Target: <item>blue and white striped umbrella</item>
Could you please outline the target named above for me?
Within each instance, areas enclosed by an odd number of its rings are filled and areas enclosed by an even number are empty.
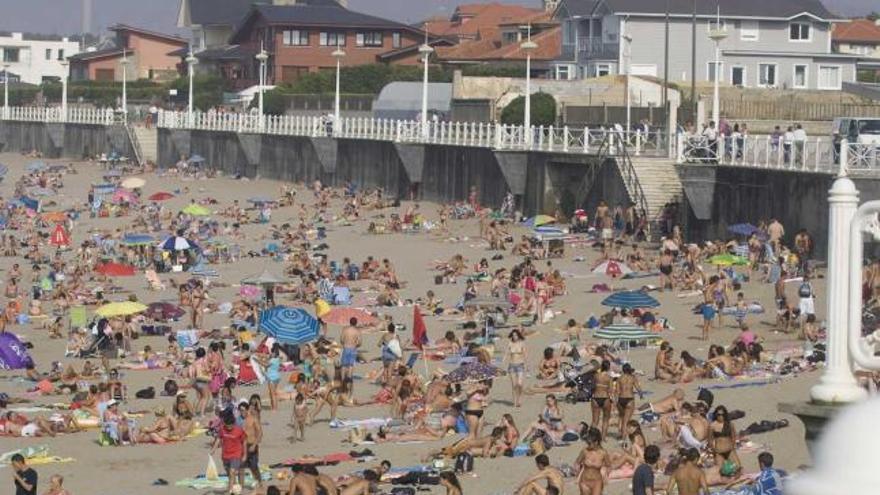
[[[317,340],[319,333],[319,324],[318,320],[302,308],[293,308],[281,306],[277,306],[260,313],[259,324],[260,331],[274,338],[280,343],[291,344],[303,344]]]
[[[651,296],[641,291],[623,291],[614,293],[602,301],[602,305],[610,307],[631,309],[636,308],[652,308],[660,306],[659,302]]]
[[[178,236],[174,236],[168,238],[160,244],[160,248],[167,250],[179,251],[191,249],[198,249],[198,246],[194,242],[190,241],[183,237]]]
[[[593,336],[599,339],[614,341],[624,341],[631,342],[638,341],[663,340],[661,336],[648,331],[641,327],[629,324],[614,324],[602,328],[596,331]]]

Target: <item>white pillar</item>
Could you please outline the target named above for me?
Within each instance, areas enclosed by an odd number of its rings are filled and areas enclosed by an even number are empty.
[[[841,165],[841,172],[829,191],[829,222],[827,288],[827,332],[826,365],[820,383],[811,388],[810,395],[813,400],[829,403],[850,403],[867,397],[867,391],[858,385],[853,374],[851,357],[848,351],[848,306],[850,297],[861,298],[860,292],[850,295],[848,271],[848,258],[851,246],[850,227],[858,207],[859,193],[853,181],[846,176],[845,166]]]
[[[3,119],[9,119],[9,89],[8,85],[9,75],[8,71],[9,69],[9,65],[4,63],[3,67],[4,81],[4,96]]]
[[[421,125],[421,135],[424,140],[427,140],[429,136],[428,121],[428,94],[429,72],[429,58],[432,51],[434,50],[428,45],[426,37],[426,42],[419,48],[419,52],[423,55],[423,81],[422,94],[421,117],[420,123]]]
[[[341,130],[340,103],[341,61],[345,54],[337,40],[337,48],[332,54],[336,59],[336,74],[335,89],[334,112],[334,118],[333,127],[334,135],[338,135]]]
[[[188,67],[188,105],[187,109],[188,117],[188,126],[193,128],[194,122],[194,65],[197,61],[197,60],[192,51],[192,46],[186,59]]]
[[[526,80],[524,106],[523,131],[523,144],[527,149],[531,149],[534,137],[531,125],[531,52],[537,48],[537,44],[531,40],[531,27],[529,23],[527,27],[527,40],[520,45],[521,49],[526,53]]]
[[[260,130],[264,130],[264,90],[266,75],[266,63],[268,59],[268,54],[264,49],[261,42],[261,50],[256,56],[256,58],[259,62],[259,77],[258,100],[259,113],[258,118],[258,126]]]
[[[121,61],[122,71],[122,107],[123,121],[126,125],[128,123],[127,114],[128,116],[127,101],[127,70],[128,60],[126,56],[125,50],[123,50],[123,57]]]
[[[715,43],[714,79],[713,88],[713,102],[712,119],[716,124],[716,126],[720,126],[720,107],[719,84],[722,71],[720,65],[720,40]]]
[[[63,69],[62,81],[62,90],[61,113],[59,117],[62,122],[67,122],[68,118],[67,98],[68,86],[68,80],[69,74],[68,70],[69,66],[69,62],[66,60],[62,60],[60,63]]]

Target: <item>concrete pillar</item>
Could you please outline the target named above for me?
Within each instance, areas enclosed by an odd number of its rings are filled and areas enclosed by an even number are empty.
[[[827,334],[826,365],[820,383],[811,388],[810,395],[814,401],[829,403],[848,403],[863,399],[867,396],[867,391],[858,385],[853,374],[851,358],[848,351],[848,303],[850,297],[860,298],[860,293],[850,294],[848,275],[848,257],[850,253],[850,227],[858,207],[859,193],[853,181],[847,177],[843,169],[829,191],[829,217],[827,307]]]

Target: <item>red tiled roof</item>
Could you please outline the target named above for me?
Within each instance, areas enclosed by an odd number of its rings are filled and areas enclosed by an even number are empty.
[[[434,21],[429,19],[427,29],[431,34],[446,36],[471,37],[484,36],[487,29],[497,30],[499,25],[528,19],[542,13],[542,10],[523,6],[498,3],[489,3],[485,4],[466,4],[458,6],[455,12],[448,21]]]
[[[832,40],[839,42],[858,42],[880,44],[880,26],[876,25],[873,21],[866,19],[856,19],[849,22],[835,24],[832,34]]]
[[[502,45],[500,39],[479,39],[481,40],[466,41],[452,47],[441,47],[437,49],[437,55],[440,60],[453,61],[522,61],[526,60],[526,54],[520,47],[520,43],[510,43]],[[560,56],[561,44],[561,28],[555,27],[532,36],[532,41],[539,46],[532,53],[532,59],[537,61],[544,60],[550,61],[556,59]]]

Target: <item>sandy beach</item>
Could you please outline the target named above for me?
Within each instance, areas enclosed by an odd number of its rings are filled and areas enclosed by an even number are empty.
[[[46,488],[50,474],[60,473],[72,495],[91,494],[123,495],[207,493],[173,485],[177,480],[203,475],[209,454],[209,438],[204,435],[171,444],[103,447],[98,444],[96,429],[49,438],[16,438],[0,436],[0,453],[27,446],[48,445],[51,455],[75,459],[71,462],[34,466],[40,475],[40,494]],[[477,219],[450,220],[450,236],[431,233],[369,235],[366,228],[375,215],[403,214],[407,201],[401,207],[367,212],[353,225],[327,227],[328,259],[362,262],[367,256],[391,259],[404,286],[400,291],[401,299],[417,299],[432,290],[449,305],[461,299],[465,283],[435,285],[432,263],[461,253],[470,265],[494,255],[480,239]],[[767,449],[776,456],[778,467],[791,471],[810,463],[800,421],[776,411],[780,402],[805,400],[820,371],[812,371],[764,385],[713,390],[716,403],[747,413],[734,424],[740,430],[755,421],[788,419],[789,427],[750,437],[755,447],[739,452],[746,472],[757,472],[756,454]],[[319,469],[333,478],[389,460],[393,466],[415,465],[428,450],[450,444],[452,437],[440,441],[356,446],[346,443],[347,432],[329,428],[326,408],[305,432],[305,442],[290,442],[292,402],[282,401],[279,411],[264,409],[261,460],[266,465],[305,455],[321,455],[370,448],[376,458],[365,463],[347,462]],[[564,337],[560,329],[570,317],[583,322],[608,310],[599,303],[609,294],[588,292],[594,284],[605,283],[617,288],[637,289],[646,284],[657,284],[657,278],[614,280],[589,270],[600,253],[591,247],[566,246],[565,258],[552,260],[553,266],[566,275],[567,294],[553,299],[552,309],[560,313],[550,321],[533,327],[538,331],[526,339],[529,357],[526,385],[532,385],[541,350]],[[195,199],[216,198],[215,210],[223,209],[236,199],[245,204],[250,196],[278,197],[282,182],[225,178],[194,180],[145,174],[144,196],[160,191],[174,192],[177,196],[163,205],[175,212]],[[675,327],[660,334],[676,348],[704,360],[710,343],[729,345],[739,332],[732,318],[725,318],[722,329],[712,329],[709,342],[699,340],[701,317],[691,312],[701,296],[681,297],[669,291],[650,293],[662,303],[657,312]],[[508,494],[536,469],[531,456],[511,458],[476,459],[474,472],[460,476],[465,494]],[[775,333],[774,286],[754,280],[742,285],[747,299],[760,301],[768,312],[747,316],[747,321],[769,351],[803,344],[792,334]],[[228,287],[210,288],[209,295],[214,302],[231,302],[238,296],[240,280],[265,271],[282,275],[285,264],[266,257],[244,258],[234,263],[210,265]],[[542,394],[527,396],[522,408],[512,408],[510,380],[496,379],[484,419],[486,425],[495,425],[504,413],[512,413],[521,432],[539,415],[545,401]],[[53,360],[83,366],[80,359],[64,358],[66,339],[50,339],[38,322],[6,327],[33,344],[32,355],[39,371],[47,371]],[[58,210],[85,203],[89,185],[101,182],[102,169],[95,163],[73,163],[77,173],[64,175],[61,193],[43,200],[58,203],[45,209]],[[160,390],[170,370],[121,370],[131,397],[120,407],[124,411],[149,411],[171,408],[172,398],[136,399],[133,392],[151,385]],[[663,398],[676,386],[651,380],[657,347],[639,347],[619,354],[645,375],[639,376],[648,401]],[[71,233],[74,247],[96,230],[110,232],[127,227],[133,217],[93,218],[82,215]],[[113,280],[143,302],[177,301],[177,290],[149,291],[142,272]],[[0,187],[3,199],[12,197],[14,184],[32,159],[12,154],[0,154],[0,161],[10,168]],[[242,252],[261,249],[270,241],[268,225],[252,223],[243,225]],[[34,384],[23,380],[23,371],[0,372],[0,391],[19,398]],[[412,323],[412,306],[370,308],[408,326],[400,339],[409,340]],[[552,448],[548,454],[553,465],[573,464],[584,443]],[[386,406],[340,408],[340,418],[357,419],[388,416]],[[567,423],[590,422],[589,404],[562,404]],[[1,257],[0,280],[15,262],[22,265],[22,289],[27,291],[31,277],[30,265],[20,257]],[[460,323],[427,316],[428,337],[436,340]],[[698,387],[749,382],[703,379],[683,385],[689,401],[695,400]],[[274,208],[271,224],[298,223],[298,207]],[[378,358],[380,332],[365,333],[363,348],[368,359]],[[815,279],[817,319],[822,322],[825,312],[824,279]],[[137,351],[150,344],[154,349],[166,349],[165,338],[142,336],[133,343]],[[205,328],[225,328],[231,324],[228,315],[205,314]],[[377,386],[355,379],[355,397],[365,399],[377,392]],[[631,493],[629,479],[609,482],[605,494]],[[237,387],[237,398],[259,393],[267,404],[266,386]],[[501,260],[490,261],[490,272],[520,261],[507,250]],[[69,402],[70,395],[32,397],[34,405]],[[8,466],[0,469],[0,493],[12,493]],[[439,205],[421,202],[421,210],[429,220],[437,220]],[[313,203],[313,195],[302,185],[297,185],[297,202]],[[356,366],[358,378],[382,366],[378,361]],[[660,434],[656,424],[643,427],[649,443],[659,441]],[[189,279],[186,273],[161,274],[162,281]],[[529,231],[519,224],[510,228],[515,240]],[[428,371],[453,368],[438,361],[428,362]],[[607,450],[620,450],[616,436],[604,443]],[[797,300],[797,284],[788,284],[789,299]],[[577,493],[577,483],[570,477],[565,493]],[[338,339],[341,326],[330,325],[329,337]],[[277,304],[290,304],[286,294],[276,295]],[[138,420],[143,426],[152,423],[152,413]],[[174,330],[186,328],[187,317],[173,325]],[[152,486],[159,477],[171,483],[167,486]],[[128,297],[127,293],[107,296],[115,301]],[[497,345],[499,356],[506,346],[506,337]],[[425,367],[420,360],[414,368],[424,375]],[[336,213],[342,210],[337,199],[331,205]],[[44,302],[44,310],[51,312],[52,302]],[[71,161],[46,160],[49,165]],[[790,233],[799,226],[785,226]],[[438,486],[430,493],[444,493]],[[546,261],[535,262],[543,270]],[[222,223],[230,220],[214,216]]]

